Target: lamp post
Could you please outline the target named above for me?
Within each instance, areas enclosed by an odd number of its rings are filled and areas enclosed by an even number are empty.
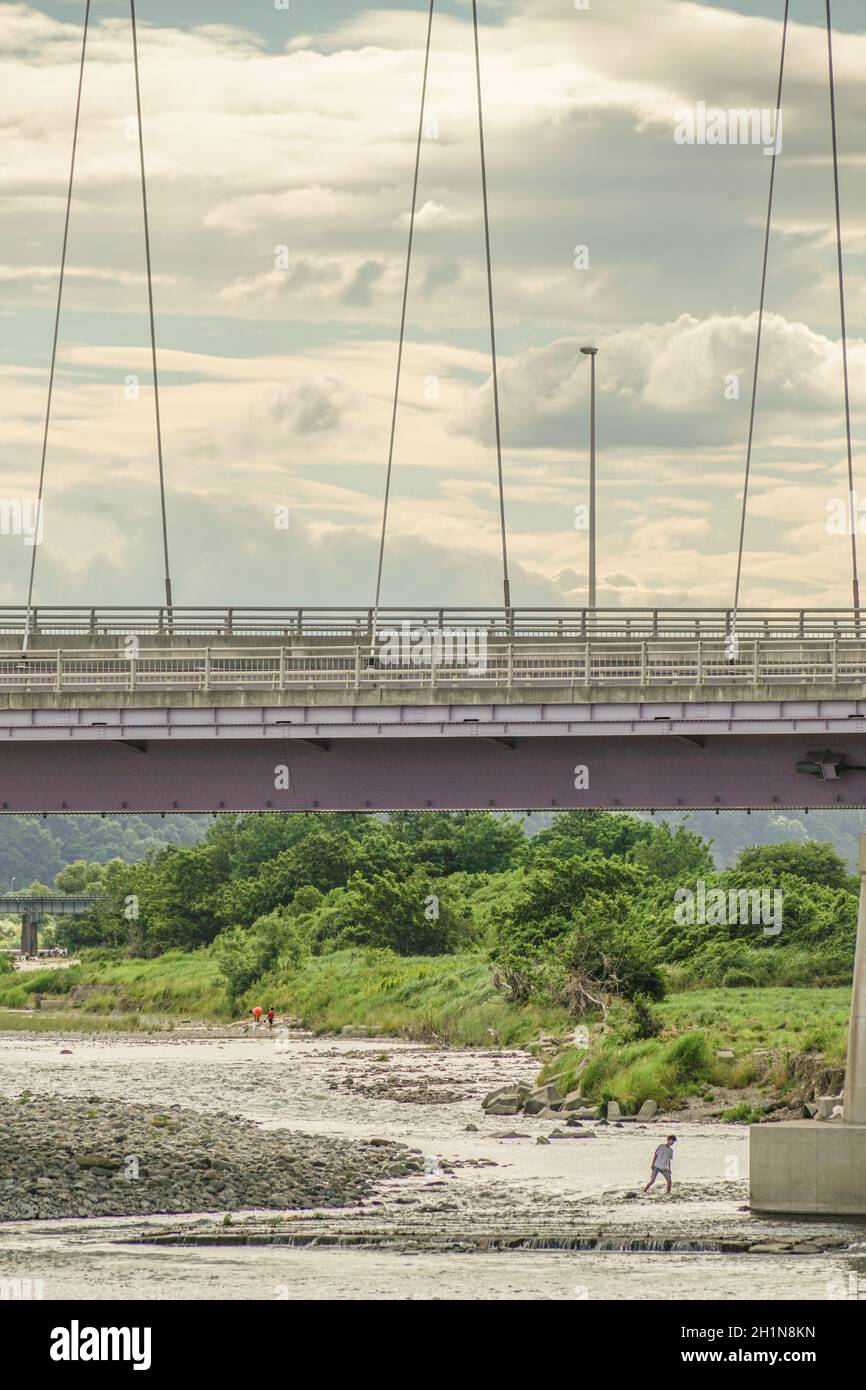
[[[589,356],[591,365],[590,400],[590,466],[589,489],[589,535],[588,558],[588,609],[594,611],[596,607],[597,580],[596,557],[596,360],[599,349],[593,346],[585,346],[580,349],[582,354]]]

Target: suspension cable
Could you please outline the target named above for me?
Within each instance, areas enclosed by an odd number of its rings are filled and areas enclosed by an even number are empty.
[[[836,235],[842,350],[849,495],[852,522],[850,526],[852,573],[852,587],[855,618],[859,625],[860,601],[856,537],[854,485],[848,357],[843,262],[838,151],[832,33],[831,0],[826,0],[826,13],[832,142],[836,229]]]
[[[486,259],[493,392],[502,558],[504,605],[507,616],[511,609],[507,546],[507,536],[503,473],[495,323],[486,162],[483,120],[483,112],[477,0],[472,0],[480,152]]]
[[[155,414],[164,566],[164,582],[169,621],[171,620],[172,598],[168,542],[167,519],[157,360],[148,209],[143,136],[136,17],[134,0],[130,0],[130,7],[134,64],[139,145],[146,266]]]
[[[767,216],[764,242],[759,310],[754,363],[742,507],[740,525],[735,587],[733,607],[730,622],[730,635],[735,637],[739,601],[753,444],[758,380],[761,350],[767,279],[768,261],[777,161],[780,143],[781,108],[789,19],[790,0],[785,0],[780,64],[776,106],[776,129],[771,164]]]
[[[79,127],[86,51],[89,28],[91,0],[86,0],[72,145],[63,234],[58,289],[55,314],[47,399],[44,426],[36,510],[36,530],[42,518],[47,449],[53,397],[60,321],[64,283]],[[32,547],[22,652],[26,655],[29,644],[37,549],[36,537],[34,532],[34,543]]]
[[[375,601],[371,629],[371,656],[375,648],[380,603],[384,555],[392,476],[398,406],[405,338],[408,296],[415,228],[421,153],[426,102],[435,0],[430,0],[417,141],[414,171],[406,264],[402,298],[402,304],[388,454],[378,559]]]

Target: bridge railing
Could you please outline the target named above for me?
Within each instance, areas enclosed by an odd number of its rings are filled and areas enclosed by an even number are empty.
[[[30,638],[75,636],[98,639],[140,636],[164,639],[246,639],[372,641],[375,611],[369,607],[234,607],[184,606],[174,607],[112,606],[86,607],[39,605],[31,610],[29,624]],[[681,609],[483,608],[400,607],[379,609],[376,630],[410,628],[432,631],[450,628],[483,630],[491,639],[624,640],[722,640],[732,629],[731,609]],[[735,625],[740,638],[856,638],[866,635],[866,618],[846,609],[740,609]],[[0,607],[0,636],[23,638],[28,625],[25,607]]]
[[[396,644],[392,652],[358,643],[300,648],[296,646],[141,648],[129,655],[99,649],[43,650],[23,658],[18,651],[0,651],[0,691],[33,693],[169,691],[338,690],[467,687],[526,688],[620,686],[628,687],[844,684],[866,681],[866,639],[740,639],[734,660],[728,642],[720,639],[680,640],[574,641],[429,642],[420,644]]]

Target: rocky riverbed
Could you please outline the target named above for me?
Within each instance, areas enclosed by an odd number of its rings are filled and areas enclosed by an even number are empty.
[[[391,1140],[352,1141],[281,1130],[264,1131],[238,1114],[200,1113],[174,1105],[163,1111],[94,1096],[82,1100],[59,1096],[36,1098],[26,1093],[12,1100],[0,1100],[0,1220],[42,1219],[258,1208],[295,1209],[356,1205],[382,1181],[423,1171],[421,1155],[409,1153],[408,1146]]]
[[[664,1115],[622,1125],[525,1112],[511,1118],[484,1113],[482,1098],[502,1087],[534,1084],[538,1064],[523,1052],[448,1049],[380,1039],[319,1039],[293,1032],[272,1037],[0,1036],[0,1167],[10,1169],[0,1190],[0,1277],[40,1282],[46,1298],[76,1297],[84,1282],[94,1297],[261,1298],[861,1298],[866,1299],[866,1228],[859,1222],[805,1223],[759,1218],[748,1211],[748,1128]],[[673,1197],[641,1191],[655,1144],[672,1127],[678,1138]],[[121,1174],[136,1155],[143,1163],[144,1188]],[[122,1168],[97,1162],[83,1172],[77,1158],[88,1153]],[[28,1146],[22,1163],[9,1157],[23,1141]]]

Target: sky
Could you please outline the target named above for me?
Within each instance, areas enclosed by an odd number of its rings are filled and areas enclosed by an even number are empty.
[[[683,121],[706,109],[774,109],[784,0],[487,0],[479,5],[509,556],[515,606],[579,606],[586,601],[589,376],[580,345],[598,344],[599,605],[727,607],[733,594],[770,161],[761,143],[682,143]],[[176,604],[371,606],[374,596],[427,16],[426,0],[371,5],[333,1],[138,0],[138,20],[170,547]],[[162,598],[161,540],[129,5],[94,0],[45,483],[44,535],[35,560],[37,603],[158,604]],[[501,562],[470,0],[437,0],[382,596],[386,605],[479,606],[501,603]],[[793,0],[741,598],[746,607],[844,606],[850,601],[850,539],[836,523],[847,485],[824,4]],[[79,0],[0,4],[0,603],[24,603],[32,551],[9,506],[36,496],[84,9]],[[866,385],[866,195],[861,135],[866,117],[866,20],[860,0],[833,0],[855,473],[866,503],[863,414]]]

